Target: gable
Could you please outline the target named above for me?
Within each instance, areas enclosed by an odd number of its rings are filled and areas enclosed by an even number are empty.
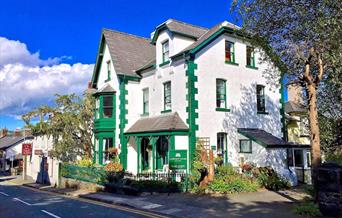
[[[144,38],[120,32],[104,29],[102,32],[97,58],[93,74],[92,83],[93,88],[95,88],[98,82],[99,72],[103,59],[104,51],[105,44],[107,44],[112,64],[113,62],[114,70],[118,76],[138,77],[140,76],[134,71],[136,70],[153,59],[155,56],[155,47],[151,45],[149,39]]]

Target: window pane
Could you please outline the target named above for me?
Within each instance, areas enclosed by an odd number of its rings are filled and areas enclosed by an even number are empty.
[[[295,164],[296,167],[303,167],[304,163],[303,165],[303,151],[301,150],[294,150],[294,154]]]
[[[311,167],[311,153],[309,150],[307,153],[306,151],[307,159],[307,167]]]
[[[240,140],[240,152],[244,153],[248,153],[252,152],[251,143],[251,141],[249,140]]]
[[[164,83],[164,110],[170,110],[171,108],[171,82],[166,82],[168,83]]]
[[[103,96],[103,117],[106,118],[111,118],[113,114],[113,96]]]
[[[257,85],[256,91],[257,93],[257,111],[260,112],[265,112],[265,101],[264,86],[260,85]]]
[[[220,79],[219,79],[217,80],[216,81],[216,107],[221,108],[225,108],[226,106],[226,98],[225,81]]]
[[[168,61],[169,59],[169,42],[167,41],[162,44],[162,48],[163,62]]]
[[[226,144],[226,135],[228,134],[224,133],[217,133],[217,152],[218,156],[219,156],[223,157],[225,152]]]
[[[103,138],[103,163],[104,163],[108,161],[110,161],[110,156],[109,152],[108,152],[110,148],[114,147],[113,144],[114,146],[113,142],[113,138],[111,137],[107,137],[109,138]]]
[[[148,113],[149,111],[149,89],[144,89],[143,92],[143,113]]]
[[[226,41],[225,42],[225,61],[230,62],[234,62],[233,54],[234,50],[234,44],[232,42]]]

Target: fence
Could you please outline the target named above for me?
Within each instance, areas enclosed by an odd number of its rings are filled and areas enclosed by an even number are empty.
[[[106,179],[106,172],[100,168],[94,167],[82,167],[74,165],[68,164],[62,164],[61,167],[61,175],[62,177],[74,179],[87,182],[98,184],[104,184],[104,183]]]

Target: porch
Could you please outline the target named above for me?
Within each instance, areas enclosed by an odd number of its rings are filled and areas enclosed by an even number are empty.
[[[144,118],[140,119],[127,130],[125,134],[128,149],[127,160],[127,165],[129,170],[136,174],[145,173],[166,173],[177,170],[182,170],[187,172],[188,168],[188,128],[176,112],[172,114],[164,115],[148,118]],[[176,153],[187,162],[181,166],[175,166],[174,161]],[[170,164],[170,158],[172,163]]]

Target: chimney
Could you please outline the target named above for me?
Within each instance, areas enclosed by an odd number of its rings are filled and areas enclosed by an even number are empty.
[[[18,137],[22,136],[22,134],[20,130],[21,129],[15,129],[14,134],[13,132],[13,137]]]
[[[300,85],[291,83],[293,84],[287,84],[288,97],[288,101],[291,101],[299,104],[303,104],[302,87]]]
[[[0,130],[0,138],[2,138],[6,136],[7,136],[8,132],[9,131],[5,128],[4,128]]]

